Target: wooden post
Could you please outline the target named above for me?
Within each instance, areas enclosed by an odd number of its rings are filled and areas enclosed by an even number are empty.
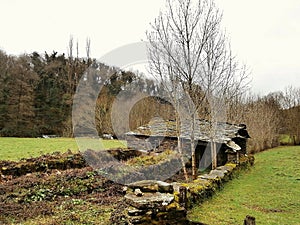
[[[179,189],[179,205],[182,207],[187,208],[187,188],[183,186],[180,186]]]
[[[256,218],[248,215],[247,215],[244,221],[244,225],[255,225],[256,224],[255,219]]]
[[[237,160],[236,158],[237,162],[237,164],[241,163],[239,161],[240,155],[238,150],[236,153]]]

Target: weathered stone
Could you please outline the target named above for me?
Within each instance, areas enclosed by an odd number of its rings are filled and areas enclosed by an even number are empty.
[[[125,194],[126,194],[126,193],[128,189],[127,185],[126,187],[125,185],[122,189],[122,193]]]
[[[173,193],[174,190],[173,185],[162,181],[157,181],[159,189],[158,191],[160,192],[167,193]]]
[[[129,218],[130,224],[149,224],[149,223],[151,220],[152,219],[142,216],[133,216]]]
[[[210,171],[209,175],[210,175],[216,176],[216,178],[220,178],[223,179],[225,175],[225,173],[228,171],[218,170],[214,170]]]
[[[148,180],[144,181],[140,181],[129,184],[128,187],[132,188],[133,189],[138,188],[145,192],[157,192],[158,190],[158,184]]]
[[[141,181],[138,181],[127,185],[131,188],[134,189],[139,188],[141,191],[146,192],[156,192],[169,193],[173,193],[173,185],[162,181],[150,180],[145,180]]]
[[[174,196],[173,194],[165,193],[161,193],[158,192],[154,193],[143,193],[145,194],[141,197],[138,197],[134,194],[133,193],[129,193],[125,195],[126,202],[130,205],[138,209],[151,209],[155,208],[159,209],[164,207],[169,204],[174,200]]]
[[[199,177],[193,182],[196,183],[199,185],[207,187],[208,186],[211,184],[209,180],[207,179],[201,178],[201,176],[197,176]]]
[[[173,192],[179,192],[179,187],[180,189],[181,184],[176,182],[174,182],[170,184],[173,186]]]
[[[147,212],[147,210],[140,210],[136,208],[132,207],[131,207],[129,208],[128,209],[128,215],[131,216],[138,216],[145,215]]]
[[[226,165],[215,168],[218,170],[225,170],[229,172],[232,172],[233,170],[236,166],[236,164],[226,164]]]
[[[135,188],[134,194],[138,197],[139,197],[143,196],[143,192],[138,188],[136,190]]]
[[[203,174],[205,175],[200,175],[199,178],[204,179],[211,180],[215,180],[217,177],[217,175],[215,174],[210,175],[212,174]]]
[[[220,168],[219,166],[219,168],[215,170],[211,170],[209,174],[205,174],[200,176],[198,176],[198,178],[203,179],[210,180],[214,180],[220,178],[218,179],[223,179],[228,172],[228,170],[224,168]]]
[[[245,166],[240,164],[228,164],[219,167],[215,170],[213,170],[208,174],[202,175],[192,182],[188,183],[179,183],[175,182],[170,184],[164,182],[149,180],[136,182],[129,185],[130,190],[140,189],[149,191],[143,191],[144,195],[140,197],[136,196],[133,191],[127,191],[125,198],[126,205],[130,205],[127,211],[126,221],[129,221],[129,224],[150,225],[151,224],[169,224],[178,225],[205,224],[189,221],[186,217],[187,210],[195,204],[195,203],[200,204],[206,199],[212,196],[218,188],[231,177],[235,170],[239,171],[247,166],[252,165],[245,158]],[[166,192],[164,193],[157,192],[160,190]]]

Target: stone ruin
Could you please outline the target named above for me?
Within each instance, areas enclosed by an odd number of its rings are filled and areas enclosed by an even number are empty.
[[[122,203],[122,209],[118,209],[111,215],[111,224],[128,224],[132,225],[136,224],[147,225],[155,224],[164,225],[181,225],[202,224],[204,223],[189,221],[187,218],[187,210],[192,208],[195,204],[199,205],[206,199],[212,196],[215,192],[217,190],[221,188],[225,182],[229,181],[237,172],[248,167],[254,163],[254,156],[242,157],[239,164],[234,164],[230,163],[212,170],[207,174],[201,175],[195,180],[189,183],[176,183],[178,182],[169,183],[153,180],[147,180],[135,182],[127,185],[124,190],[124,200]]]

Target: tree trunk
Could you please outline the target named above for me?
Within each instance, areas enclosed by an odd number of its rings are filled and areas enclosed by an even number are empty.
[[[186,181],[188,181],[188,175],[185,163],[184,156],[182,148],[182,145],[180,135],[180,126],[179,115],[177,111],[176,114],[176,125],[177,135],[177,139],[178,151],[180,155],[180,159],[182,164],[182,167],[184,175]],[[177,105],[177,106],[178,109],[178,105]],[[179,104],[177,103],[176,103],[177,104]]]
[[[184,159],[184,157],[182,149],[181,139],[179,136],[177,137],[178,143],[177,141],[178,145],[178,152],[179,152],[182,165],[182,167],[184,175],[186,181],[188,181],[188,175]]]
[[[197,173],[196,160],[195,143],[195,113],[192,117],[191,129],[190,130],[191,134],[190,141],[191,152],[192,154],[191,153],[192,163],[192,178],[195,179],[197,178]]]
[[[215,142],[211,140],[211,147],[212,163],[212,169],[216,169],[217,165],[217,153],[216,144]]]

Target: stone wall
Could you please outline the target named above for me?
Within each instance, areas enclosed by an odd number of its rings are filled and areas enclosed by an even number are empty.
[[[165,225],[188,224],[203,224],[190,221],[186,218],[187,210],[192,208],[195,204],[199,205],[206,199],[210,197],[228,181],[234,177],[240,170],[245,169],[254,164],[254,156],[249,156],[247,157],[242,157],[239,164],[227,164],[209,172],[208,174],[200,175],[195,181],[188,183],[168,183],[160,181],[148,180],[135,182],[128,185],[122,204],[122,210],[118,209],[112,215],[111,220],[111,224],[140,224],[144,225],[155,224]]]
[[[176,150],[178,146],[177,142],[177,138],[171,137],[166,137],[135,135],[126,135],[126,139],[128,147],[133,149],[145,151],[150,152],[148,151],[162,152],[166,150]],[[197,168],[205,168],[209,167],[212,161],[211,159],[211,155],[210,151],[206,151],[206,148],[210,148],[208,143],[203,141],[195,141],[196,149],[196,164]],[[224,144],[217,143],[217,147],[218,151],[217,158],[218,166],[223,165],[228,161],[226,150],[229,148]],[[183,153],[190,156],[191,152],[190,149],[191,145],[190,144],[190,140],[182,139],[181,142]],[[242,143],[242,139],[239,141]]]
[[[167,149],[171,150],[175,150],[177,146],[177,138],[167,137],[150,136],[136,135],[126,135],[126,139],[128,147],[140,150],[144,150],[149,151],[154,150],[160,152],[158,151],[163,151]]]

